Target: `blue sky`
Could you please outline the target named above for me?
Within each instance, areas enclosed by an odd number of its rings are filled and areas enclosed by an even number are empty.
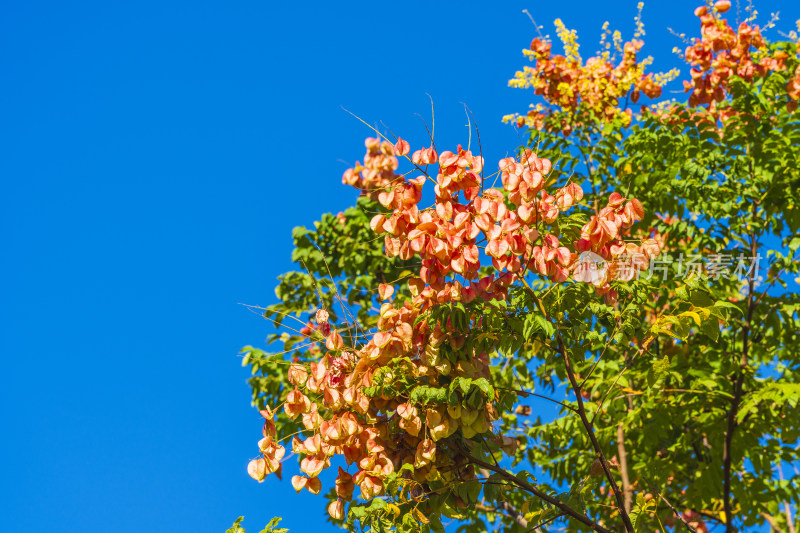
[[[486,157],[494,161],[518,145],[517,130],[499,123],[501,115],[525,109],[532,95],[506,87],[507,79],[525,62],[520,52],[536,34],[524,8],[551,34],[554,17],[578,29],[586,52],[593,51],[605,19],[630,38],[637,2],[466,2],[432,5],[422,2],[306,3],[239,1],[45,2],[4,2],[0,24],[0,156],[2,252],[0,409],[5,437],[0,440],[0,531],[59,532],[223,531],[241,513],[254,532],[276,514],[294,531],[314,531],[324,523],[322,502],[273,479],[259,485],[246,476],[246,464],[255,453],[261,427],[236,353],[244,343],[262,347],[270,326],[238,304],[272,304],[276,276],[290,268],[291,227],[312,223],[322,212],[343,210],[355,201],[354,192],[340,184],[343,169],[363,155],[363,140],[370,130],[342,110],[342,105],[371,123],[382,121],[419,147],[426,135],[417,113],[430,117],[429,93],[435,102],[437,146],[467,143],[463,101],[474,111]],[[695,2],[651,2],[645,6],[647,53],[655,55],[659,71],[679,65],[670,50],[681,43],[666,30],[696,33]],[[792,2],[763,1],[757,3],[761,12],[783,11],[782,29],[791,30],[800,13]]]

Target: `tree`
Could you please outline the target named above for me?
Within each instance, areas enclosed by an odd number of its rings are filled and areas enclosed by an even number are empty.
[[[536,64],[516,74],[511,85],[532,89],[541,100],[524,115],[506,117],[525,131],[529,142],[516,155],[490,167],[470,147],[440,152],[434,142],[413,152],[403,139],[369,138],[364,161],[346,172],[342,181],[361,191],[356,207],[294,231],[296,271],[282,275],[276,293],[281,302],[264,309],[264,316],[285,330],[269,339],[283,344],[278,354],[246,346],[243,364],[251,366],[253,398],[265,419],[259,455],[247,469],[256,480],[281,471],[288,444],[301,460],[293,487],[322,493],[318,474],[325,468],[338,468],[335,486],[326,494],[331,520],[356,530],[443,531],[442,517],[458,520],[459,531],[547,531],[559,526],[574,531],[649,531],[670,529],[743,531],[767,522],[776,532],[796,530],[797,477],[787,473],[799,459],[798,299],[785,280],[797,273],[800,130],[796,110],[800,89],[796,36],[769,44],[750,16],[734,30],[725,19],[729,1],[696,9],[702,36],[689,42],[684,55],[691,68],[687,103],[661,102],[632,111],[642,94],[654,101],[676,73],[647,74],[648,59],[640,60],[641,17],[633,41],[623,44],[618,33],[604,33],[601,53],[583,62],[574,32],[555,22],[565,54],[553,55],[551,41],[539,36],[526,53]],[[551,419],[532,418],[534,398],[554,405]]]

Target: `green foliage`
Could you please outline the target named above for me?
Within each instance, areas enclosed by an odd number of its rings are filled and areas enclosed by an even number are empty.
[[[314,229],[299,227],[293,230],[294,248],[292,259],[301,270],[289,272],[280,276],[275,292],[280,302],[263,309],[263,316],[284,331],[267,337],[268,344],[278,344],[281,351],[272,354],[247,346],[240,351],[244,356],[242,364],[251,368],[253,376],[249,381],[253,394],[253,403],[260,408],[281,403],[287,391],[285,354],[290,353],[297,362],[313,361],[319,355],[312,349],[322,336],[315,332],[305,336],[299,331],[305,324],[299,318],[318,309],[327,309],[333,322],[339,320],[368,329],[375,326],[376,316],[369,312],[375,301],[378,284],[405,279],[411,274],[409,262],[387,258],[383,251],[383,241],[368,228],[371,215],[384,209],[378,203],[361,196],[355,206],[338,215],[327,214],[314,224]],[[395,297],[401,299],[408,296],[407,290],[399,290]],[[292,426],[287,417],[282,423]]]
[[[243,522],[244,517],[240,515],[234,522],[230,528],[226,530],[226,533],[246,533],[246,531],[241,525],[242,520]]]
[[[734,112],[723,122],[706,120],[684,104],[675,105],[672,122],[651,114],[627,127],[619,119],[575,128],[571,135],[531,131],[527,145],[554,162],[553,181],[582,183],[595,200],[616,190],[642,201],[647,211],[640,237],[659,236],[669,257],[761,257],[761,268],[740,276],[722,275],[707,265],[688,276],[685,261],[662,264],[664,271],[613,284],[619,300],[605,303],[587,283],[553,284],[528,275],[524,284],[510,286],[507,301],[477,299],[434,306],[418,319],[462,338],[463,346],[443,345],[428,363],[440,369],[467,365],[474,353],[490,353],[491,375],[469,377],[441,371],[441,379],[417,378],[406,371],[408,360],[399,357],[387,363],[363,392],[371,398],[400,399],[421,409],[460,406],[473,410],[492,402],[500,415],[493,428],[515,442],[505,459],[496,441],[474,445],[466,439],[450,441],[467,461],[474,459],[514,473],[510,478],[480,467],[473,482],[452,482],[440,475],[412,483],[413,468],[399,467],[388,479],[383,497],[349,504],[344,526],[354,531],[444,531],[442,517],[458,521],[458,531],[527,531],[539,524],[541,531],[589,531],[587,526],[566,516],[557,506],[531,494],[527,485],[608,527],[622,528],[611,485],[603,472],[598,473],[598,455],[580,414],[584,411],[604,457],[612,459],[612,476],[632,502],[629,515],[635,531],[663,530],[681,524],[663,500],[714,527],[734,523],[740,531],[753,530],[766,519],[785,525],[784,501],[796,507],[800,498],[797,474],[780,480],[774,470],[800,461],[800,298],[788,280],[799,275],[800,217],[800,118],[787,104],[786,86],[798,62],[794,43],[776,43],[789,54],[787,68],[750,83],[734,78],[719,109]],[[413,262],[387,258],[368,221],[381,205],[364,197],[340,216],[325,215],[312,228],[296,228],[293,234],[298,270],[280,276],[276,294],[280,302],[266,309],[263,316],[292,331],[269,337],[281,350],[271,354],[249,346],[243,349],[243,365],[251,367],[253,402],[260,407],[282,405],[290,388],[285,371],[290,362],[306,365],[321,358],[320,333],[298,331],[318,308],[329,310],[332,319],[352,335],[376,328],[376,289],[382,282],[396,285],[395,303],[411,299],[404,280],[418,268]],[[598,205],[587,205],[557,223],[566,242],[575,238]],[[277,420],[281,435],[295,434],[303,428],[280,411]],[[413,484],[425,487],[425,496],[407,497]],[[244,533],[240,517],[228,533]],[[520,467],[535,470],[538,481]]]
[[[302,270],[281,274],[275,294],[282,302],[267,309],[265,315],[280,325],[288,314],[299,316],[303,313],[320,308],[329,310],[332,320],[358,320],[367,326],[373,325],[376,317],[368,312],[375,298],[378,284],[397,282],[411,276],[412,263],[396,259],[387,259],[383,251],[383,239],[370,230],[369,221],[373,214],[386,211],[376,202],[361,196],[356,205],[337,215],[325,214],[320,221],[314,223],[314,228],[297,227],[293,230],[294,248],[292,259]],[[354,311],[355,316],[350,316],[339,303],[339,297]],[[341,318],[336,313],[345,313]]]
[[[289,533],[289,528],[278,528],[277,526],[283,518],[277,517],[273,517],[265,528],[260,531],[260,533]],[[245,529],[241,524],[244,518],[243,516],[239,516],[234,522],[230,528],[226,530],[226,533],[246,533]]]
[[[797,64],[794,43],[781,43],[792,59],[787,69],[750,84],[734,80],[730,98],[720,105],[739,113],[723,124],[697,120],[687,106],[679,105],[676,113],[685,120],[672,127],[652,115],[625,131],[610,124],[602,134],[589,128],[568,138],[535,132],[530,141],[564,157],[553,167],[592,187],[593,192],[609,193],[623,183],[631,196],[641,199],[649,216],[644,222],[665,236],[666,252],[674,257],[698,254],[761,255],[761,269],[754,277],[754,292],[738,278],[703,276],[685,279],[672,269],[666,279],[650,286],[632,284],[632,293],[645,290],[650,298],[629,307],[620,301],[619,310],[592,309],[598,321],[587,330],[569,320],[575,311],[564,310],[571,330],[581,338],[570,339],[591,355],[575,369],[582,375],[592,372],[584,387],[592,401],[607,398],[595,421],[599,441],[608,443],[607,454],[616,455],[616,427],[624,427],[627,465],[638,503],[630,515],[637,530],[653,530],[672,513],[667,509],[638,501],[651,483],[680,508],[704,512],[707,524],[724,523],[722,462],[728,414],[737,401],[732,451],[734,517],[745,529],[779,514],[778,502],[798,502],[797,477],[782,484],[775,480],[776,463],[797,463],[800,344],[796,289],[789,289],[786,280],[797,276],[800,169],[800,119],[786,107],[785,87]],[[540,466],[558,484],[571,483],[579,472],[587,473],[591,465],[573,417],[567,416],[530,425],[524,459]],[[646,316],[659,316],[649,331],[655,337],[650,356],[633,359],[625,338],[641,337]],[[600,360],[593,356],[608,338],[596,326],[608,326],[615,321],[622,331]],[[741,393],[737,395],[734,381],[742,374]],[[539,317],[526,320],[534,332]]]

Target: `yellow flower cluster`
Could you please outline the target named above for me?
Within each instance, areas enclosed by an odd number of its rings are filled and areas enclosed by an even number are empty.
[[[624,43],[619,31],[610,32],[607,22],[603,25],[599,53],[585,61],[580,56],[577,32],[568,28],[558,18],[555,22],[556,32],[564,50],[563,55],[552,55],[552,42],[544,38],[534,38],[529,50],[523,51],[524,55],[536,63],[534,67],[526,66],[509,81],[509,86],[517,88],[530,88],[550,106],[547,110],[539,104],[532,106],[526,115],[507,115],[503,120],[539,130],[545,129],[560,130],[566,135],[575,127],[591,122],[607,123],[619,118],[624,126],[630,123],[632,112],[626,107],[628,102],[636,103],[642,93],[651,98],[659,98],[662,86],[677,76],[677,70],[658,74],[645,74],[646,69],[652,62],[652,58],[637,59],[637,55],[644,42],[637,38]],[[640,11],[636,18],[636,38],[644,34]],[[619,105],[624,98],[625,104]]]
[[[579,52],[579,45],[577,39],[577,33],[575,29],[571,30],[567,28],[561,19],[556,19],[554,22],[557,34],[562,43],[565,53],[566,59],[580,62],[581,58]]]

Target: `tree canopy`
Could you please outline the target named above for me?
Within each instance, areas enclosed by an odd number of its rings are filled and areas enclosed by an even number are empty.
[[[295,270],[279,277],[276,303],[261,310],[279,328],[265,348],[244,347],[244,363],[252,369],[252,397],[265,419],[256,455],[247,468],[252,478],[286,474],[295,490],[322,494],[332,522],[355,531],[462,531],[709,531],[797,530],[800,374],[800,342],[797,251],[800,246],[800,116],[800,71],[796,32],[770,43],[751,15],[734,28],[726,0],[696,9],[700,32],[681,53],[689,67],[685,102],[662,99],[661,88],[679,74],[647,72],[652,60],[642,57],[641,17],[630,42],[605,27],[600,52],[583,60],[575,32],[555,21],[562,53],[555,54],[552,41],[539,35],[525,52],[530,62],[509,82],[536,97],[529,110],[504,118],[521,129],[525,142],[512,157],[484,162],[477,133],[463,147],[411,146],[405,140],[377,130],[366,140],[363,161],[346,171],[341,181],[357,190],[355,206],[293,231]],[[332,487],[324,487],[318,475],[327,468],[338,472]]]

